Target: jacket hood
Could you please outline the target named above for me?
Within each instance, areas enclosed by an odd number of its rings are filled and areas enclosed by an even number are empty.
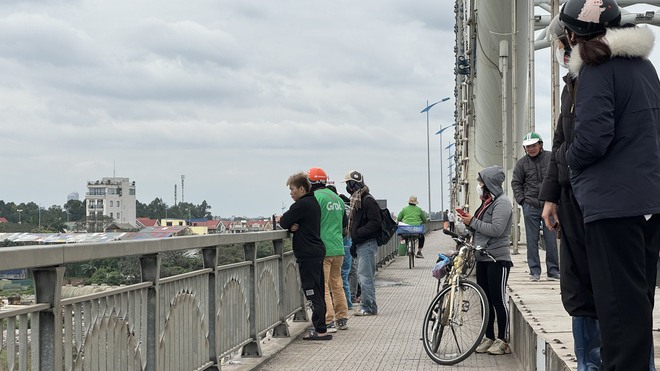
[[[655,38],[651,28],[644,26],[638,27],[616,28],[609,28],[603,38],[609,46],[613,57],[637,58],[636,57],[647,59],[652,51]],[[577,77],[583,64],[579,51],[580,46],[579,44],[573,47],[568,65],[569,71],[573,77]]]
[[[484,168],[480,173],[479,171],[479,176],[488,190],[492,193],[495,198],[496,198],[503,193],[502,185],[505,179],[505,175],[501,166],[495,165],[490,167]]]

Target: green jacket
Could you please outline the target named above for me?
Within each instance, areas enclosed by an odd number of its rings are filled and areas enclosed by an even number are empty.
[[[345,213],[345,205],[343,201],[339,196],[329,189],[325,188],[320,188],[314,191],[314,195],[320,206],[321,210],[321,238],[326,248],[326,256],[343,256],[344,252],[343,237],[342,233],[343,229],[343,221]]]
[[[421,225],[427,222],[426,216],[423,210],[417,206],[408,204],[410,205],[403,208],[398,215],[397,220],[399,222],[405,223],[405,224],[414,226],[417,225]]]

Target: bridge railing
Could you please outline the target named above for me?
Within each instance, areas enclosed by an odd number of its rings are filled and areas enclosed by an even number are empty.
[[[163,239],[86,244],[46,245],[0,248],[0,271],[27,268],[33,271],[36,304],[16,309],[0,310],[0,323],[4,331],[0,333],[0,370],[191,370],[218,369],[221,359],[240,349],[245,356],[258,357],[262,355],[259,340],[270,330],[276,338],[290,336],[286,321],[292,317],[296,320],[307,320],[306,303],[301,291],[297,266],[292,252],[284,252],[283,240],[290,235],[285,231],[179,237]],[[65,264],[129,256],[139,256],[142,282],[88,295],[65,299],[61,298]],[[166,252],[193,249],[200,250],[205,266],[196,271],[165,278],[160,277],[161,255]],[[223,265],[218,259],[219,251],[228,245],[242,244],[245,257],[243,262]],[[387,245],[380,248],[377,259],[380,265],[394,257],[397,242],[393,238]],[[274,255],[257,259],[256,244],[264,241],[272,242]]]

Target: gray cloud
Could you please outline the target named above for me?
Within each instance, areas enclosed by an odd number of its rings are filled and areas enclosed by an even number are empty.
[[[86,181],[116,174],[136,180],[138,200],[148,202],[159,196],[172,205],[174,184],[186,173],[186,200],[198,203],[207,199],[216,215],[269,215],[292,203],[284,183],[289,174],[315,166],[324,167],[332,179],[339,180],[348,169],[360,169],[377,197],[389,199],[392,210],[404,205],[408,196],[415,193],[426,206],[426,116],[419,113],[427,102],[454,95],[453,2],[383,0],[321,2],[236,0],[194,0],[187,2],[118,0],[95,3],[53,0],[49,1],[4,1],[0,13],[0,136],[0,199],[17,202],[34,201],[47,205],[64,203],[69,192],[84,194]],[[453,121],[453,100],[435,106],[430,114],[433,209],[439,209],[440,151],[439,137],[432,134]],[[542,77],[537,80],[537,124],[548,127],[549,84]],[[545,76],[546,72],[540,60],[536,76]]]

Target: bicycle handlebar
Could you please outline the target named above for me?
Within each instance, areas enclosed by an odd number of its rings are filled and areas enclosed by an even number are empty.
[[[454,239],[459,243],[465,245],[467,244],[463,237],[462,237],[455,233],[449,230],[445,229],[443,229],[443,233],[450,236]],[[480,246],[477,246],[473,248],[482,255],[488,256],[491,260],[495,262],[496,260],[486,249]]]
[[[496,260],[484,247],[478,246],[474,249],[482,255],[488,256],[493,262],[496,262]]]
[[[443,229],[443,233],[452,237],[453,238],[458,238],[461,237],[457,234],[447,229]]]

